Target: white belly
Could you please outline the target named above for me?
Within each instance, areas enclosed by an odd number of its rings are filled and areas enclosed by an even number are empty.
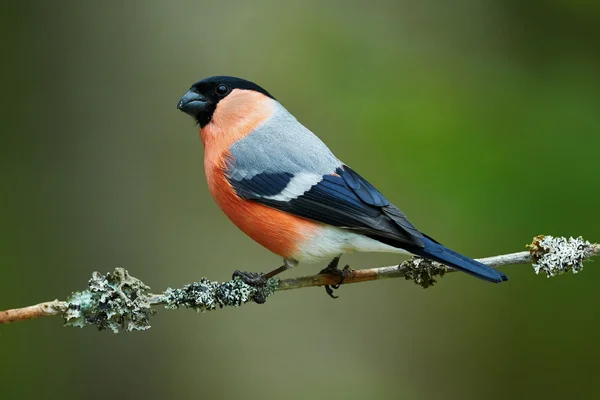
[[[380,242],[369,237],[331,226],[323,226],[311,237],[302,243],[294,257],[297,261],[311,263],[333,258],[341,254],[355,251],[362,252],[384,252],[404,254],[410,254],[406,251]]]

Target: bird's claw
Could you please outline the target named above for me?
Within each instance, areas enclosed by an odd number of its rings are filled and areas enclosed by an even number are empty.
[[[265,288],[267,281],[264,273],[250,272],[235,270],[232,275],[232,279],[238,278],[248,285],[254,287],[256,290],[253,297],[255,302],[259,304],[262,304],[266,302]]]
[[[250,272],[235,270],[232,275],[232,279],[238,278],[248,285],[256,287],[257,286],[262,286],[266,284],[265,273]]]
[[[338,269],[339,257],[330,262],[330,264],[324,269],[319,272],[321,274],[330,274],[339,277],[339,283],[332,285],[324,285],[326,293],[333,299],[337,299],[339,296],[334,295],[334,290],[340,289],[340,287],[351,270],[349,265],[347,265],[342,269]]]

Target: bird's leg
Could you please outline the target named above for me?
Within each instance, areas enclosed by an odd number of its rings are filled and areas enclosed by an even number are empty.
[[[271,278],[283,272],[296,266],[297,266],[298,262],[298,261],[291,259],[284,259],[284,264],[281,266],[265,274],[264,273],[264,278],[267,279]]]
[[[266,284],[267,280],[297,265],[298,261],[291,259],[284,259],[283,265],[267,273],[241,271],[237,270],[232,274],[232,279],[238,277],[245,283],[258,289],[259,289],[257,293],[254,297],[255,302],[261,304],[265,302],[267,299],[259,294]]]
[[[321,274],[331,274],[340,277],[338,284],[332,285],[324,285],[327,294],[332,298],[339,298],[333,294],[334,289],[338,289],[343,282],[346,276],[350,269],[349,265],[346,265],[341,271],[338,267],[341,255],[335,258],[329,263],[327,267],[319,272]]]
[[[297,265],[299,263],[295,260],[291,259],[284,259],[284,264],[281,266],[267,273],[248,272],[242,271],[237,270],[233,272],[232,278],[238,277],[247,284],[253,286],[264,285],[268,279],[273,277]]]

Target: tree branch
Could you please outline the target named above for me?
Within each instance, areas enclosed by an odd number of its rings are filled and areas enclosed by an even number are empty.
[[[93,324],[100,329],[109,329],[116,333],[120,331],[144,330],[150,328],[149,319],[156,311],[151,307],[161,305],[168,309],[176,309],[182,306],[202,312],[230,306],[238,307],[244,304],[269,297],[278,291],[337,284],[340,277],[324,274],[285,279],[272,278],[261,288],[251,287],[237,278],[223,283],[213,282],[205,278],[178,289],[169,288],[159,294],[152,294],[149,287],[122,268],[116,268],[113,272],[103,275],[94,271],[85,291],[72,293],[66,301],[56,300],[22,308],[0,311],[0,324],[49,316],[63,316],[66,326],[82,327]],[[543,272],[550,277],[570,271],[576,273],[582,270],[584,261],[593,256],[600,255],[600,245],[585,241],[580,237],[575,239],[549,236],[536,236],[527,251],[479,259],[477,260],[492,267],[532,263],[536,274]],[[395,266],[356,270],[347,270],[344,284],[403,277],[425,288],[432,286],[436,282],[435,277],[455,270],[441,264],[416,257]]]
[[[68,303],[63,301],[55,300],[50,302],[40,303],[32,306],[4,311],[0,311],[0,323],[10,323],[25,320],[34,319],[46,316],[52,316],[61,315],[68,307]]]

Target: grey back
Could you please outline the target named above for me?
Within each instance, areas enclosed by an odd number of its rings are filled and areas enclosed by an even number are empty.
[[[228,173],[231,178],[238,180],[246,178],[246,180],[262,172],[277,173],[287,172],[293,174],[302,172],[323,175],[332,173],[342,164],[321,140],[303,125],[279,103],[276,101],[276,109],[270,117],[245,138],[233,144],[230,149],[234,159],[229,168]]]

